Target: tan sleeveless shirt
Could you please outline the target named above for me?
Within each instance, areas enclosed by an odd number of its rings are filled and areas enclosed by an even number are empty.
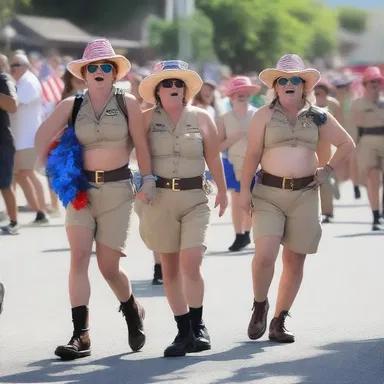
[[[378,103],[375,103],[365,97],[363,97],[353,101],[352,108],[357,111],[357,120],[355,123],[358,127],[367,128],[384,127],[384,100],[380,99]]]
[[[107,102],[99,118],[97,118],[90,101],[88,92],[86,92],[75,122],[75,130],[79,143],[83,145],[85,150],[99,148],[120,148],[129,147],[129,131],[126,119],[123,112],[119,108],[115,95],[117,90],[113,87],[110,94]]]
[[[319,138],[319,127],[315,123],[312,117],[307,115],[307,113],[311,105],[307,103],[298,113],[296,123],[292,125],[284,113],[278,101],[273,109],[271,120],[266,125],[264,140],[264,149],[287,146],[288,147],[295,147],[299,146],[308,148],[316,151]],[[316,106],[317,110],[321,110],[321,109]]]
[[[236,116],[232,110],[221,116],[225,131],[225,139],[240,130],[248,132],[249,126],[253,116],[258,109],[250,105],[247,113],[245,117],[240,119],[236,117]],[[240,178],[239,174],[243,166],[244,159],[247,146],[247,135],[246,135],[233,144],[228,148],[228,159],[234,167],[236,178],[238,179]]]
[[[185,106],[176,127],[174,127],[165,111],[161,108],[157,108],[153,109],[152,116],[149,126],[149,142],[152,160],[153,173],[158,176],[169,179],[174,178],[190,178],[203,175],[205,171],[205,163],[203,141],[203,137],[199,127],[196,112],[192,106]]]

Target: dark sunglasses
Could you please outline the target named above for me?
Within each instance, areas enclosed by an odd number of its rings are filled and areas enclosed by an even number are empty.
[[[370,84],[374,85],[378,84],[381,84],[381,80],[377,79],[373,79],[367,82]]]
[[[280,77],[277,81],[278,84],[282,86],[284,86],[288,84],[289,81],[292,85],[293,85],[297,86],[303,83],[304,81],[302,78],[298,77],[295,76],[295,77],[288,78]]]
[[[10,67],[13,68],[21,67],[24,65],[19,63],[13,63],[15,64],[11,64]]]
[[[98,70],[99,66],[104,73],[109,73],[112,71],[113,67],[113,65],[108,63],[104,63],[102,64],[89,64],[87,67],[88,72],[92,74],[96,72]]]
[[[174,84],[176,87],[177,88],[182,88],[186,85],[185,84],[182,80],[176,79],[165,79],[159,84],[161,84],[163,88],[172,88]]]

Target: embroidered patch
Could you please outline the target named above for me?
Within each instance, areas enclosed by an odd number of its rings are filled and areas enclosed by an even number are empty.
[[[115,116],[119,114],[119,111],[116,109],[108,109],[110,110],[106,110],[106,115],[109,116]]]

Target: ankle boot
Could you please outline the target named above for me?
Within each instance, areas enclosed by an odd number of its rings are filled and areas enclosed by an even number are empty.
[[[199,352],[211,349],[211,343],[209,334],[204,322],[202,318],[203,307],[202,306],[198,308],[190,308],[190,314],[192,330],[196,339],[193,352]]]
[[[164,357],[172,357],[185,356],[189,352],[193,352],[195,348],[195,337],[192,329],[190,317],[190,313],[179,316],[175,316],[175,321],[176,319],[178,329],[178,333],[172,344],[167,347],[164,352]]]
[[[83,357],[91,355],[91,343],[89,335],[89,312],[87,306],[80,306],[78,307],[72,308],[72,318],[74,329],[73,335],[67,345],[62,345],[57,347],[54,354],[64,360],[72,360]]]
[[[228,250],[232,252],[236,252],[244,248],[244,234],[240,233],[238,233],[237,232],[236,237],[233,243],[228,249]]]
[[[128,330],[128,341],[129,345],[133,351],[139,351],[144,345],[146,341],[146,336],[144,330],[144,326],[143,322],[145,317],[145,311],[143,307],[137,302],[132,294],[130,298],[127,302],[121,304],[119,310],[125,318],[127,324]]]
[[[268,297],[264,302],[258,302],[254,301],[252,309],[253,310],[251,318],[249,323],[248,330],[248,337],[252,340],[256,340],[262,337],[266,331],[267,323],[267,318],[269,307]]]
[[[154,267],[154,276],[152,281],[152,285],[161,285],[163,284],[163,280],[161,264],[155,264]]]
[[[295,338],[293,334],[285,328],[285,321],[287,316],[290,316],[288,311],[282,311],[278,317],[273,318],[270,324],[269,333],[269,338],[270,340],[274,340],[281,343],[291,343],[295,341]]]

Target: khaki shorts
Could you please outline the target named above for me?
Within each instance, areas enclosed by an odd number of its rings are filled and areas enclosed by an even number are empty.
[[[360,172],[365,172],[371,169],[379,169],[384,171],[384,136],[378,135],[364,135],[360,140],[357,149],[357,156],[359,168]]]
[[[92,183],[95,188],[91,188],[88,192],[88,205],[84,208],[78,211],[70,203],[66,209],[66,227],[75,226],[84,226],[89,228],[94,232],[95,241],[112,249],[117,250],[125,255],[125,251],[134,197],[134,191],[130,180],[121,180],[123,181],[111,182],[99,185]]]
[[[285,190],[260,184],[256,184],[252,192],[254,209],[252,214],[253,234],[254,240],[267,236],[276,236],[281,237],[281,244],[288,249],[294,252],[302,254],[312,254],[317,252],[319,242],[322,234],[320,204],[319,191],[315,190],[297,191]]]
[[[156,198],[153,204],[149,205],[139,200],[135,200],[135,210],[139,217],[140,221],[139,229],[141,237],[146,245],[150,250],[162,253],[176,253],[183,250],[194,248],[206,247],[205,240],[210,218],[210,210],[207,197],[203,190],[175,191],[165,189],[157,188],[156,193]]]
[[[14,168],[14,173],[17,173],[18,171],[25,170],[31,170],[35,169],[36,164],[37,160],[37,153],[35,149],[36,148],[27,148],[29,149],[25,149],[16,151],[15,155]]]

